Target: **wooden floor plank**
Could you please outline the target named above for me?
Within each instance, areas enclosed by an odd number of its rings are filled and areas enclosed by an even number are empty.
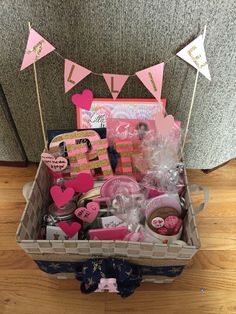
[[[185,271],[174,283],[162,285],[147,283],[138,288],[134,295],[124,300],[116,295],[106,294],[81,295],[78,280],[58,280],[50,278],[46,274],[39,270],[33,261],[22,250],[16,243],[15,234],[25,204],[22,194],[22,186],[33,179],[37,169],[34,164],[26,168],[1,167],[0,186],[0,297],[0,314],[43,314],[47,313],[54,314],[76,313],[91,314],[119,313],[152,314],[161,312],[167,314],[171,313],[192,314],[236,314],[236,159],[207,175],[198,170],[187,170],[190,183],[202,184],[209,186],[210,196],[209,204],[206,209],[198,215],[197,222],[202,245],[201,249],[193,260],[193,265]],[[201,202],[202,195],[198,193],[194,195],[194,204]]]

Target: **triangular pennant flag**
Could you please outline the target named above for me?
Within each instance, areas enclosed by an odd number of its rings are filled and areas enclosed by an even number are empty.
[[[65,59],[64,68],[64,81],[65,93],[66,93],[71,89],[78,83],[91,73],[91,71],[71,61],[67,59]]]
[[[161,97],[162,84],[164,68],[164,63],[161,63],[145,69],[135,73],[144,85],[157,100],[160,101]]]
[[[203,36],[201,35],[198,37],[180,51],[176,54],[182,59],[190,64],[197,69],[201,73],[209,80],[211,80],[211,78],[206,57],[203,41]]]
[[[42,58],[54,50],[55,50],[55,47],[54,47],[46,40],[39,34],[33,29],[31,27],[29,34],[28,40],[20,71],[21,70],[22,70],[34,63],[38,60]]]
[[[103,76],[106,82],[114,100],[117,98],[122,88],[127,80],[129,76],[128,75],[112,74],[103,73]]]

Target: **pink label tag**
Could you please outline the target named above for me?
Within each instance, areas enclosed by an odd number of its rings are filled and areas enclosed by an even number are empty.
[[[161,113],[161,112],[156,115],[156,128],[159,133],[164,136],[166,136],[171,131],[174,126],[174,117],[171,115],[166,115],[168,116],[164,117],[163,113]]]
[[[58,222],[57,224],[69,238],[71,238],[81,229],[81,225],[77,222],[73,222],[70,224],[64,221],[60,221],[62,222]]]
[[[41,156],[41,158],[48,168],[52,170],[52,171],[59,172],[63,171],[67,166],[68,162],[66,161],[68,160],[63,157],[58,157],[56,158],[52,155],[48,153],[42,153]]]
[[[95,219],[96,218],[99,211],[99,204],[96,202],[91,202],[87,204],[87,207],[81,207],[76,209],[75,212],[74,212],[77,217],[83,221],[88,223],[92,223]]]
[[[73,188],[66,188],[63,192],[61,188],[61,187],[55,185],[51,187],[50,192],[51,195],[53,200],[58,208],[62,207],[64,205],[70,201],[74,195],[74,193],[75,193]]]

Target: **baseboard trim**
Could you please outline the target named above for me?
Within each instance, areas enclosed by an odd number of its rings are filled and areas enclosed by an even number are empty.
[[[15,167],[27,167],[28,165],[28,161],[0,161],[0,166]]]

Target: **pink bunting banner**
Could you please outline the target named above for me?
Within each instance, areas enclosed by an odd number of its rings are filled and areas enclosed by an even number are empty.
[[[123,87],[129,76],[129,75],[111,74],[103,73],[103,76],[106,82],[114,100],[117,98],[120,92]]]
[[[66,93],[87,76],[92,72],[86,68],[67,59],[65,59],[64,68],[64,83],[65,93]]]
[[[161,99],[161,94],[163,77],[164,67],[164,63],[161,63],[145,69],[135,73],[144,85],[157,100],[160,101]]]
[[[204,47],[204,40],[202,34],[194,40],[180,51],[176,55],[197,69],[202,74],[208,79],[211,80],[211,78],[209,70]],[[25,52],[20,71],[26,68],[56,49],[50,43],[33,29],[31,27],[29,34]],[[135,74],[143,84],[156,99],[159,103],[161,100],[161,96],[164,68],[164,62],[139,71],[135,73]],[[64,61],[64,88],[66,93],[90,74],[101,75],[100,73],[95,73],[88,69],[70,60],[66,59],[57,52],[57,53]],[[118,97],[123,87],[130,75],[120,74],[103,73],[102,75],[109,89],[114,100]]]
[[[29,34],[28,40],[20,71],[26,68],[56,49],[54,47],[46,40],[39,34],[33,29],[31,27]]]

